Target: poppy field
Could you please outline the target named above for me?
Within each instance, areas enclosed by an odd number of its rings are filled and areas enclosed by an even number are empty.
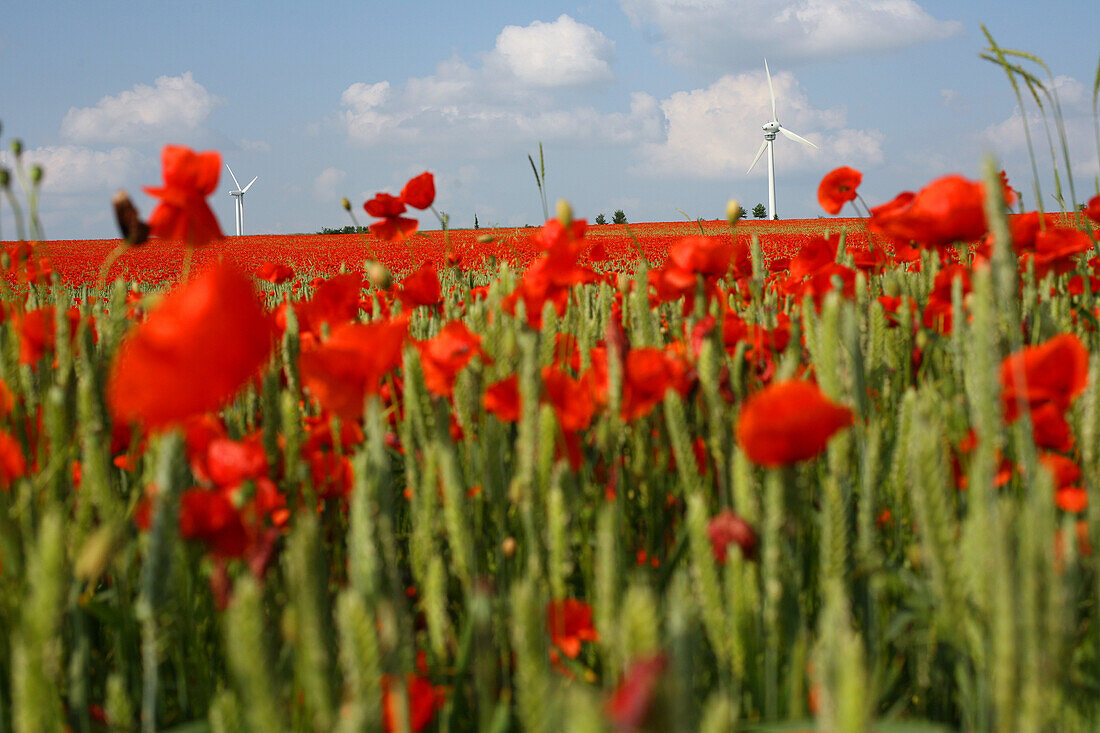
[[[718,221],[588,227],[564,201],[540,228],[419,232],[437,194],[430,172],[361,205],[373,220],[369,235],[225,238],[206,202],[222,167],[219,154],[166,146],[158,205],[145,220],[123,193],[115,198],[122,240],[4,243],[0,350],[0,730],[351,731],[784,731],[1095,730],[1100,718],[1100,412],[1100,194],[1074,214],[1008,213],[1018,196],[991,162],[983,173],[925,181],[857,218],[770,222]],[[831,216],[858,197],[861,173],[842,167],[824,176],[817,197]]]

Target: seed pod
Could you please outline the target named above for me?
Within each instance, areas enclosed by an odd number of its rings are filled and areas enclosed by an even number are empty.
[[[573,220],[573,212],[571,206],[567,200],[563,199],[559,199],[556,205],[556,216],[560,223],[565,227],[569,227]]]
[[[120,188],[112,198],[115,214],[122,237],[129,246],[138,246],[147,241],[150,230],[148,224],[141,220],[136,208],[126,192]]]
[[[13,155],[18,159],[21,155],[23,151],[23,142],[19,139],[13,139],[10,143],[10,149]]]
[[[351,208],[351,203],[347,197],[343,197],[341,200],[341,205],[344,210],[350,212]]]
[[[732,224],[740,219],[742,215],[742,209],[739,203],[736,199],[730,199],[727,204],[726,211],[726,216],[729,223]]]
[[[30,171],[30,179],[34,185],[40,185],[44,176],[44,169],[38,164],[31,166]]]

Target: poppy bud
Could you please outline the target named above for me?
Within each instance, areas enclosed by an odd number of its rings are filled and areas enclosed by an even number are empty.
[[[372,262],[368,264],[367,272],[368,278],[373,285],[379,289],[386,290],[390,288],[393,280],[391,271],[383,264],[379,262]]]
[[[112,203],[114,207],[117,221],[122,237],[128,245],[133,246],[141,245],[149,238],[149,225],[141,220],[135,207],[126,192],[120,189],[112,198]]]
[[[726,211],[726,217],[730,224],[733,224],[741,218],[742,212],[741,207],[736,199],[730,199],[727,204]]]
[[[12,259],[9,253],[5,251],[5,252],[0,253],[0,269],[7,270],[11,268],[12,263]]]
[[[10,170],[4,167],[0,167],[0,189],[5,189],[5,190],[9,187],[11,178]]]
[[[501,548],[502,552],[506,558],[511,558],[515,553],[517,544],[515,539],[509,536],[502,541]]]
[[[37,185],[41,184],[44,174],[44,169],[39,165],[33,165],[30,169],[30,178],[33,184]]]
[[[477,237],[477,242],[481,244],[487,244],[492,243],[496,239],[490,234],[482,234]]]
[[[347,197],[342,197],[341,204],[344,210],[350,212],[351,208],[351,203]]]
[[[13,139],[10,143],[10,148],[12,153],[16,158],[20,157],[23,151],[23,142],[19,139]]]
[[[556,217],[563,226],[568,228],[571,224],[573,220],[573,211],[568,201],[564,199],[559,199],[556,205]]]

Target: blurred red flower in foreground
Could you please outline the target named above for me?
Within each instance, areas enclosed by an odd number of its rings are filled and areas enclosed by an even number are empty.
[[[518,388],[518,377],[514,374],[490,385],[486,390],[482,398],[482,403],[486,411],[494,415],[503,422],[518,422],[521,412],[521,403]]]
[[[1064,412],[1074,398],[1084,391],[1088,378],[1088,351],[1075,334],[1061,334],[1037,346],[1027,347],[1010,355],[1002,362],[1000,376],[1006,419],[1013,420],[1018,416],[1020,403],[1033,408],[1044,402],[1051,402]]]
[[[439,306],[442,302],[442,292],[435,263],[425,262],[422,266],[402,280],[401,287],[397,297],[405,308],[414,308],[420,306]]]
[[[437,395],[447,397],[451,395],[457,374],[478,354],[487,364],[492,362],[480,345],[481,341],[480,337],[470,332],[462,321],[451,321],[432,339],[415,343],[420,355],[425,384],[430,392]]]
[[[833,215],[838,214],[846,202],[853,201],[857,196],[856,190],[861,183],[862,175],[860,171],[845,166],[836,169],[825,175],[819,186],[817,194],[819,203],[826,212]]]
[[[743,555],[746,559],[752,559],[756,556],[757,535],[749,524],[742,518],[730,509],[724,509],[711,519],[706,530],[711,542],[714,555],[719,564],[725,564],[727,559],[727,552],[729,544],[734,543],[740,547]]]
[[[1100,223],[1100,194],[1090,199],[1087,204],[1085,211],[1087,217],[1096,223]]]
[[[406,676],[406,692],[408,703],[407,720],[410,731],[417,733],[429,725],[434,717],[435,710],[439,702],[439,696],[429,680],[411,673]],[[395,706],[396,698],[392,691],[393,679],[391,675],[382,675],[381,680],[383,695],[383,730],[387,733],[392,733],[399,730]]]
[[[275,284],[280,284],[293,277],[295,272],[287,265],[267,261],[254,273],[257,278]]]
[[[228,265],[216,265],[191,281],[175,287],[147,319],[125,337],[112,366],[107,387],[108,402],[115,419],[140,423],[149,428],[160,428],[217,408],[232,398],[240,388],[265,363],[272,348],[273,322],[259,301],[248,277]]]
[[[586,602],[568,598],[558,601],[551,601],[546,608],[547,628],[550,635],[552,644],[569,658],[575,658],[579,655],[582,641],[598,641],[599,636],[592,624],[592,609]]]
[[[22,446],[17,439],[7,432],[0,430],[0,489],[9,490],[13,482],[26,474],[27,466]]]
[[[958,241],[971,241],[984,237],[987,227],[983,205],[984,185],[956,175],[949,175],[932,182],[918,193],[904,192],[890,202],[871,209],[870,230],[905,241],[915,240],[929,247],[939,247]]]
[[[435,197],[434,176],[429,172],[425,172],[407,181],[401,192],[400,198],[408,205],[418,209],[425,209],[431,206]]]
[[[667,659],[662,653],[652,657],[639,659],[633,662],[626,671],[621,681],[604,706],[605,714],[616,730],[624,732],[638,730],[645,722],[660,676],[666,665]]]
[[[825,448],[830,438],[838,431],[852,424],[854,415],[848,408],[835,404],[825,396],[816,385],[804,381],[792,380],[770,385],[748,398],[739,415],[737,427],[737,440],[752,462],[771,467],[783,466],[814,457]]]
[[[363,413],[365,397],[369,394],[378,394],[383,376],[401,363],[403,346],[407,331],[407,319],[399,319],[391,322],[379,321],[365,324],[349,323],[337,327],[322,345],[302,353],[300,357],[300,369],[304,386],[327,411],[351,422],[359,421]]]
[[[202,246],[214,239],[223,238],[220,227],[205,198],[214,191],[220,174],[221,156],[215,151],[195,152],[183,146],[167,145],[162,149],[162,163],[164,183],[162,187],[145,187],[144,192],[161,200],[150,216],[148,224],[152,236],[181,240],[189,246]]]
[[[400,198],[384,193],[378,193],[374,198],[364,204],[364,208],[368,214],[382,220],[369,225],[369,229],[372,234],[384,240],[403,239],[416,232],[418,225],[416,220],[401,216],[406,210],[406,205]]]

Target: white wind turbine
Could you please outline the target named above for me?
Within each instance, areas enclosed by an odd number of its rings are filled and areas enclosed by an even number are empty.
[[[258,176],[254,177],[247,186],[241,188],[236,178],[228,164],[226,165],[237,188],[229,193],[236,198],[235,204],[236,226],[236,235],[240,236],[244,234],[243,196],[258,178]]]
[[[762,126],[764,134],[764,140],[746,173],[747,175],[753,169],[766,148],[768,153],[768,175],[769,197],[768,214],[771,219],[776,219],[774,155],[773,144],[778,132],[791,139],[814,148],[818,146],[780,125],[777,118],[774,92],[766,59],[765,60],[765,67],[771,100],[772,120]]]

